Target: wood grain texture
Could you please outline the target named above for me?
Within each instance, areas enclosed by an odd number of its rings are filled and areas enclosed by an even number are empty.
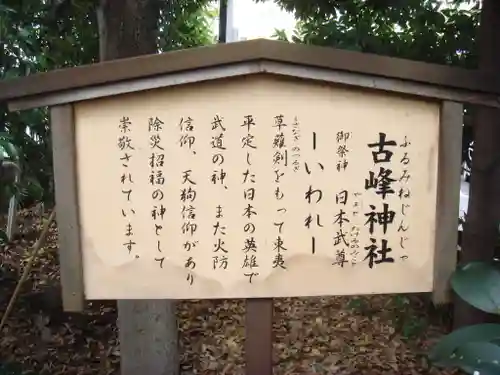
[[[84,307],[84,293],[83,270],[80,237],[76,160],[74,112],[72,105],[54,106],[50,110],[50,117],[52,137],[54,178],[59,242],[59,252],[61,279],[63,299],[63,306],[66,311],[81,311]]]
[[[176,302],[171,300],[117,300],[121,366],[121,375],[175,375],[179,373],[179,363],[178,338],[171,333],[178,331],[176,319]]]
[[[246,375],[272,375],[273,371],[273,307],[273,299],[246,299],[246,316],[245,327],[246,331],[245,344],[245,357]]]
[[[286,63],[314,68],[343,71],[429,84],[449,88],[489,94],[500,95],[500,79],[492,74],[440,65],[378,55],[345,50],[262,39],[200,47],[108,61],[71,68],[63,69],[0,82],[0,101],[17,99],[37,95],[76,89],[168,74],[252,61],[266,61]]]
[[[442,304],[451,301],[451,291],[449,282],[451,275],[455,269],[457,261],[458,220],[459,214],[460,182],[462,137],[463,105],[452,102],[443,102],[441,109],[440,134],[440,146],[438,170],[438,185],[437,212],[434,273],[433,303]]]
[[[9,110],[22,110],[46,106],[51,106],[83,101],[174,86],[180,86],[192,84],[202,84],[208,81],[239,79],[265,75],[284,80],[299,80],[310,83],[327,84],[334,84],[340,87],[351,87],[363,90],[381,91],[391,95],[403,95],[409,97],[416,97],[434,101],[452,101],[480,105],[489,107],[500,108],[500,103],[498,95],[455,89],[450,89],[445,86],[441,86],[381,76],[376,76],[340,70],[326,69],[311,69],[310,67],[280,62],[262,61],[250,61],[227,65],[165,74],[158,76],[141,78],[128,81],[120,81],[107,84],[31,96],[14,100],[8,102]]]

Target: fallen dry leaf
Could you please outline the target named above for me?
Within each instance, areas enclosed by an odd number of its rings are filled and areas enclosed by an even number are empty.
[[[378,375],[454,374],[454,372],[428,368],[424,352],[448,329],[449,321],[444,313],[433,309],[428,295],[400,296],[339,297],[319,298],[287,298],[275,300],[274,342],[275,375],[295,374]],[[114,301],[90,301],[84,314],[66,313],[62,311],[57,251],[57,229],[54,223],[47,243],[36,262],[29,280],[24,287],[6,326],[0,334],[0,363],[16,365],[24,371],[32,371],[41,375],[56,375],[119,374],[119,348],[116,324],[117,313]],[[181,350],[181,368],[183,374],[211,374],[244,375],[244,302],[240,300],[196,300],[179,302],[177,310]],[[19,236],[2,248],[0,272],[0,307],[3,312],[14,289],[26,260],[26,247],[32,245],[37,238],[41,223],[27,211],[20,212]]]

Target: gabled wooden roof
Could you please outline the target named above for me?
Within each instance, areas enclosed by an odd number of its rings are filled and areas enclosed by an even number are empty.
[[[24,98],[134,80],[183,72],[230,65],[247,62],[275,62],[310,68],[316,68],[362,74],[364,75],[408,81],[479,94],[500,95],[500,79],[474,71],[433,64],[325,47],[314,46],[262,39],[252,40],[187,49],[158,54],[135,57],[52,71],[20,78],[0,81],[0,101],[11,101]]]

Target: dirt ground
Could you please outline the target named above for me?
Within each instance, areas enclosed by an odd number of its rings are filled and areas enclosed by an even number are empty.
[[[399,295],[391,296],[308,298],[275,299],[274,344],[275,375],[302,374],[385,374],[454,374],[454,372],[429,367],[426,360],[426,352],[430,345],[449,329],[449,318],[445,309],[436,310],[430,302],[428,295]],[[120,353],[117,337],[115,302],[89,303],[85,313],[64,313],[61,307],[57,249],[57,229],[54,223],[47,242],[40,254],[30,275],[0,336],[0,375],[13,374],[81,374],[119,374]],[[216,301],[179,301],[177,311],[180,334],[181,366],[183,374],[244,374],[243,350],[244,342],[244,302],[240,300],[220,300]],[[40,221],[30,217],[29,212],[23,212],[18,237],[12,242],[2,247],[0,273],[0,315],[4,312],[29,254],[28,249],[35,241],[41,229]]]

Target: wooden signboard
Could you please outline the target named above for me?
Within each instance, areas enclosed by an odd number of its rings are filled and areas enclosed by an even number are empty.
[[[84,299],[155,299],[244,298],[420,292],[433,292],[436,303],[447,300],[448,279],[455,266],[460,162],[462,102],[499,107],[497,81],[469,71],[361,53],[263,40],[255,40],[114,61],[47,73],[0,83],[0,100],[6,100],[12,110],[49,106],[51,113],[63,297],[66,310],[81,310]]]
[[[433,291],[440,110],[439,103],[418,100],[265,75],[214,81],[85,101],[75,105],[75,137],[85,295],[90,299],[237,298],[419,292]]]
[[[362,53],[264,40],[254,40],[112,61],[0,82],[0,101],[6,101],[12,111],[49,105],[51,123],[64,309],[82,311],[85,299],[148,299],[247,298],[245,351],[247,374],[272,374],[272,297],[431,292],[436,303],[448,301],[449,279],[456,263],[461,154],[462,103],[500,107],[498,79],[482,73]],[[139,313],[131,307],[122,335],[124,374],[143,372],[155,361],[155,373],[161,373],[166,357],[142,339],[158,340],[157,325],[148,326],[146,334],[137,324]],[[158,319],[154,305],[148,311]]]

